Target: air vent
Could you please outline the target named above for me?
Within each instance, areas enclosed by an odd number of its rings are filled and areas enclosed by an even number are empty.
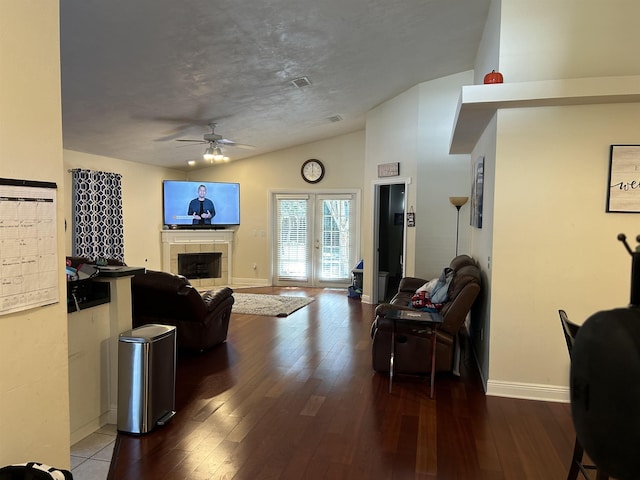
[[[297,78],[291,81],[291,82],[295,87],[300,88],[301,88],[312,85],[308,77],[304,76],[304,77]]]
[[[339,122],[343,120],[343,118],[339,115],[333,115],[335,116],[328,117],[328,120],[333,123]]]

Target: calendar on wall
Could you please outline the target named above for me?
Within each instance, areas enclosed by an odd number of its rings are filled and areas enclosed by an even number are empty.
[[[56,183],[0,178],[0,315],[59,302],[57,251],[56,214]]]

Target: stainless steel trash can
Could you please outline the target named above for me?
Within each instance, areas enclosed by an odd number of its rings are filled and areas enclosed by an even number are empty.
[[[175,415],[175,378],[176,356],[176,326],[149,324],[121,333],[119,337],[118,350],[118,396],[117,429],[122,432],[138,434],[147,433],[157,425],[162,425]]]

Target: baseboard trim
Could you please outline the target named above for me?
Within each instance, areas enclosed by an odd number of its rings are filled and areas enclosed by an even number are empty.
[[[93,419],[93,420],[84,425],[76,430],[70,434],[70,445],[72,446],[93,433],[102,427],[101,423],[99,419]]]
[[[570,403],[570,392],[568,387],[539,384],[534,384],[488,380],[486,394],[490,396],[494,396],[523,399],[566,403]]]
[[[109,411],[102,415],[101,414],[100,420],[101,426],[103,426],[107,424],[112,424],[117,425],[117,417],[118,419],[117,412],[117,405],[112,405]]]
[[[259,287],[270,286],[273,284],[267,279],[246,278],[242,278],[232,277],[232,285],[240,287]]]

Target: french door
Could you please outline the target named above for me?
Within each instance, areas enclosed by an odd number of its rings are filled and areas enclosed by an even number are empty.
[[[302,193],[298,194],[274,194],[275,231],[274,254],[274,284],[279,285],[320,286],[346,286],[351,283],[351,271],[357,262],[355,260],[357,241],[357,210],[356,193],[324,194]]]

